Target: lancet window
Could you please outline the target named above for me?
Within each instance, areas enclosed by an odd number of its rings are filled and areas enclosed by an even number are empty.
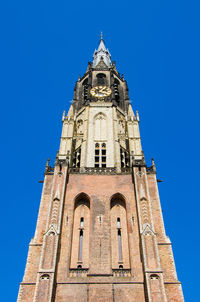
[[[111,216],[110,214],[111,220],[111,239],[112,261],[112,268],[115,269],[123,267],[124,268],[129,268],[129,255],[128,236],[127,227],[126,208],[125,201],[123,197],[119,194],[116,194],[111,200]]]
[[[88,268],[89,264],[89,240],[90,212],[90,206],[89,199],[86,194],[83,193],[76,199],[75,204],[74,213],[73,234],[72,244],[71,257],[71,268],[80,268],[80,266],[84,268]]]
[[[120,219],[118,216],[117,220],[117,224],[118,240],[118,249],[119,261],[122,261],[122,247],[121,232],[121,226]]]
[[[94,137],[95,141],[103,141],[107,140],[107,123],[106,116],[101,112],[97,114],[94,119]]]
[[[106,143],[96,143],[95,146],[95,166],[96,168],[101,167],[106,167]]]
[[[84,228],[83,230],[84,222],[84,217],[81,217],[80,220],[80,226],[79,241],[79,248],[78,261],[82,261],[82,257],[83,243],[83,234],[84,230],[83,232]]]

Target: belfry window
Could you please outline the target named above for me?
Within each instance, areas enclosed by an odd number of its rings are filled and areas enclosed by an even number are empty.
[[[80,167],[81,153],[81,147],[78,148],[74,151],[72,163],[73,168],[78,168]]]
[[[96,168],[101,167],[106,167],[106,144],[104,143],[96,143],[95,146],[95,166]]]
[[[98,73],[100,74],[97,74],[96,78],[97,76],[97,85],[106,85],[106,75],[102,73]]]
[[[119,90],[118,85],[120,84],[118,80],[116,78],[114,81],[114,90],[115,100],[118,101],[119,99]]]
[[[83,91],[84,101],[86,101],[88,96],[88,78],[84,80],[83,83]]]
[[[121,168],[128,168],[130,165],[129,154],[125,149],[121,147],[120,150],[121,166]]]

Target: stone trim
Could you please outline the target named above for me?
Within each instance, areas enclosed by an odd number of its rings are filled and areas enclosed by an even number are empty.
[[[102,168],[103,167],[96,168],[92,167],[90,168],[86,167],[88,168],[70,168],[69,170],[69,174],[88,174],[95,175],[93,174],[100,175],[111,175],[128,174],[132,174],[132,172],[131,168],[122,168],[120,173],[117,170],[117,168],[108,168],[110,167]]]

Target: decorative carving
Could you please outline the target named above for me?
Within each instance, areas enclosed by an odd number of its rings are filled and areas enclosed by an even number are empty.
[[[117,170],[116,172],[116,168],[85,168],[85,172],[89,174],[116,174]]]
[[[131,277],[131,269],[128,269],[120,268],[118,269],[112,269],[113,275],[115,277]]]
[[[79,277],[87,277],[88,269],[86,268],[71,268],[69,272],[70,277],[76,277],[74,278]]]
[[[103,60],[101,60],[95,68],[97,70],[108,70],[108,68],[106,64],[105,64]]]
[[[142,234],[146,236],[151,236],[155,235],[155,234],[150,225],[148,224],[150,223],[147,223],[143,225],[143,230]]]
[[[119,134],[124,134],[125,132],[125,121],[120,118],[119,122],[118,120],[119,130]]]
[[[77,135],[82,135],[83,133],[83,119],[82,121],[81,119],[77,121]]]
[[[121,172],[119,172],[118,173],[117,168],[112,168],[106,167],[108,168],[104,168],[98,167],[100,168],[96,168],[90,167],[92,168],[87,167],[80,170],[80,168],[75,168],[71,167],[69,170],[69,173],[74,174],[80,173],[83,174],[112,174],[110,175],[117,174],[131,174],[132,172],[130,167],[121,168]]]
[[[94,120],[95,130],[94,128],[95,132],[94,130],[95,135],[94,136],[95,140],[105,140],[103,141],[107,140],[107,127],[106,116],[101,112],[95,116]]]
[[[48,230],[44,235],[48,235],[47,236],[51,233],[55,233],[53,234],[58,235],[56,228],[54,224],[51,224]]]

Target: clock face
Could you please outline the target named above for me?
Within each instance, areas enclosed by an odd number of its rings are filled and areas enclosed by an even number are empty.
[[[90,94],[95,97],[98,98],[104,98],[109,96],[112,92],[110,88],[106,86],[97,86],[93,87],[90,91]]]

